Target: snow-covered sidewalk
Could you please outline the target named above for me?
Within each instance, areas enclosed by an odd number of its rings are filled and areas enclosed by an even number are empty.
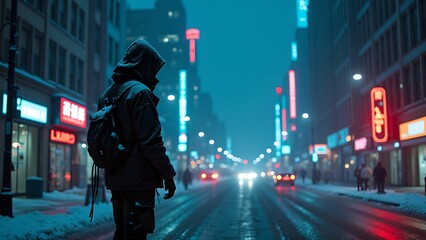
[[[0,231],[0,239],[55,239],[63,235],[67,232],[77,231],[92,225],[100,224],[104,222],[113,221],[112,216],[112,209],[110,203],[99,203],[95,205],[93,224],[89,220],[90,204],[84,207],[85,199],[86,189],[75,188],[67,191],[61,192],[44,193],[42,199],[34,199],[18,197],[13,197],[13,208],[14,218],[4,217],[0,216],[0,226],[2,226],[2,231]],[[364,199],[368,201],[375,201],[394,205],[402,211],[422,215],[426,215],[426,196],[417,193],[405,192],[397,192],[391,189],[386,189],[387,194],[377,194],[376,191],[357,191],[355,187],[342,186],[330,184],[318,184],[314,185],[308,180],[304,183],[296,181],[296,187],[300,186],[311,189],[316,191],[320,191],[335,195],[344,195]],[[195,180],[189,189],[197,188],[210,183],[203,183]],[[181,183],[177,185],[177,194],[185,191]],[[160,189],[160,202],[165,193],[164,189]]]
[[[396,191],[392,189],[385,189],[386,194],[378,194],[376,190],[358,191],[356,187],[334,185],[330,184],[317,184],[315,185],[307,183],[302,184],[307,188],[309,188],[332,194],[342,195],[362,199],[368,201],[372,201],[395,206],[400,210],[405,212],[410,213],[421,215],[426,215],[426,196],[418,193],[410,192],[402,192]]]

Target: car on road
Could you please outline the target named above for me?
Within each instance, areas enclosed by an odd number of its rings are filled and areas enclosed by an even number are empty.
[[[293,173],[275,173],[277,174],[273,175],[273,180],[275,185],[285,184],[289,184],[293,186],[295,183],[296,175]]]
[[[216,171],[201,171],[200,174],[200,180],[203,181],[216,181],[218,179],[219,175]]]

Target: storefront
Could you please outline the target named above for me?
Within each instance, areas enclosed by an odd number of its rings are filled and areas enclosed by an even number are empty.
[[[86,121],[86,107],[68,98],[56,96],[52,100],[52,122],[50,132],[48,175],[48,191],[52,191],[56,190],[61,191],[75,187],[85,187],[87,182],[87,160],[84,141],[85,137]]]
[[[408,186],[425,186],[424,177],[426,177],[426,116],[402,123],[399,126],[401,146],[402,148],[402,155],[404,159],[404,163],[403,164],[406,170],[404,180]]]
[[[332,170],[331,174],[334,179],[342,181],[350,181],[350,174],[353,170],[351,166],[347,167],[353,158],[352,150],[352,146],[347,143],[350,142],[349,133],[349,128],[347,127],[327,136],[327,146],[330,150],[331,160],[331,170]]]
[[[40,156],[41,138],[40,133],[43,128],[46,128],[47,122],[47,116],[48,108],[45,106],[23,98],[19,97],[17,99],[17,107],[16,109],[12,132],[12,148],[11,159],[12,163],[11,180],[12,194],[26,194],[27,177],[39,176]],[[7,94],[3,92],[2,103],[2,112],[5,116],[7,109]]]

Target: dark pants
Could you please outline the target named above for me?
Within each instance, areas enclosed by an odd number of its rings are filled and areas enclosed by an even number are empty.
[[[113,212],[116,229],[114,235],[114,240],[124,239],[128,240],[132,239],[146,239],[148,233],[153,233],[155,226],[154,208],[155,206],[155,189],[138,192],[134,192],[112,191],[112,196],[111,200],[113,207]]]
[[[366,189],[370,188],[369,183],[369,178],[362,178],[363,186],[363,190],[368,190]]]
[[[384,193],[384,181],[386,180],[382,179],[376,179],[377,186],[378,190],[378,193]]]
[[[363,180],[359,177],[358,176],[356,182],[357,180],[357,189],[358,191],[363,190],[362,181]]]

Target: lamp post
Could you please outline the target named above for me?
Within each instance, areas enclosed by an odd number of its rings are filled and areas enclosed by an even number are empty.
[[[0,196],[0,214],[3,216],[13,217],[12,199],[11,186],[11,173],[12,165],[11,161],[12,155],[12,140],[13,118],[16,106],[16,88],[14,83],[15,71],[16,42],[16,28],[17,8],[17,4],[18,0],[12,0],[11,3],[10,31],[9,52],[8,68],[7,91],[8,95],[7,102],[7,109],[5,125],[4,155],[3,160],[3,178],[1,191]]]
[[[313,165],[312,166],[312,183],[315,184],[316,184],[317,181],[317,177],[316,164],[318,160],[318,157],[315,151],[315,146],[314,133],[314,129],[312,119],[311,121],[311,135],[312,147],[312,151],[311,160]],[[307,113],[303,113],[302,116],[302,118],[307,119],[309,118],[309,114]]]
[[[315,151],[314,131],[314,127],[312,125],[311,130],[312,148],[312,161],[313,165],[312,176],[313,176],[312,183],[315,184],[316,184],[317,178],[316,164],[318,160],[318,157],[316,152]]]

